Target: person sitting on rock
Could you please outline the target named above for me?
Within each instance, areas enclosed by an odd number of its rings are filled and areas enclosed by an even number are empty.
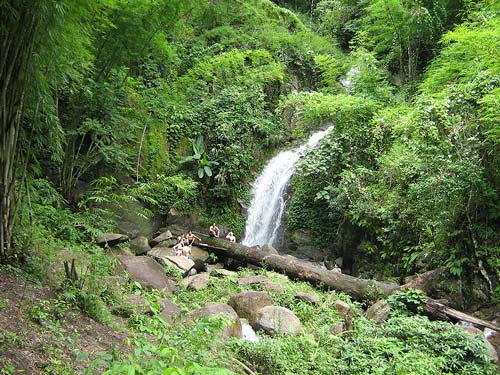
[[[188,231],[190,232],[186,235],[186,237],[188,241],[188,245],[191,246],[192,246],[195,240],[195,239],[200,240],[202,239],[192,233],[192,231]]]
[[[209,229],[210,235],[210,237],[213,237],[218,238],[219,236],[219,229],[214,222],[210,227]]]
[[[236,242],[236,238],[231,230],[227,235],[226,237],[230,242],[234,243]]]

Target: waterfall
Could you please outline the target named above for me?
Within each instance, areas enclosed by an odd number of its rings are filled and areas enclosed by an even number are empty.
[[[276,245],[279,241],[280,231],[279,231],[287,203],[286,191],[296,163],[307,151],[314,148],[330,131],[333,127],[329,127],[328,129],[317,132],[311,135],[307,143],[292,150],[283,151],[270,160],[270,161],[254,183],[252,191],[252,200],[248,212],[248,216],[245,229],[245,236],[241,244],[249,246],[269,244]]]

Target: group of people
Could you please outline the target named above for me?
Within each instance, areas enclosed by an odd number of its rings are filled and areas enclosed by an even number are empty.
[[[219,238],[220,236],[220,231],[215,222],[210,226],[209,230],[210,236],[211,237]],[[226,240],[227,239],[231,242],[235,243],[236,242],[236,238],[231,230],[226,236]]]
[[[173,247],[176,251],[176,255],[179,256],[184,256],[190,259],[191,253],[191,247],[196,239],[201,240],[202,239],[191,232],[190,230],[187,234],[183,234],[177,237],[177,244]]]
[[[177,244],[173,247],[176,252],[176,256],[184,256],[189,259],[191,258],[191,246],[194,244],[195,240],[200,240],[202,239],[191,232],[190,230],[187,234],[183,234],[177,237]],[[220,230],[214,222],[209,229],[210,237],[220,238]],[[229,241],[235,243],[236,238],[231,230],[226,236]]]

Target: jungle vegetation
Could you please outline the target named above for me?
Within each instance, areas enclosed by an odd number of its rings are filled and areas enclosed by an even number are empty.
[[[107,0],[95,1],[73,0],[8,0],[0,2],[0,191],[0,261],[39,276],[46,272],[50,259],[57,257],[56,246],[71,246],[92,254],[88,245],[98,234],[115,229],[121,207],[136,207],[137,220],[168,213],[172,209],[185,215],[200,214],[202,223],[223,222],[240,238],[245,225],[239,202],[248,202],[251,182],[274,152],[302,141],[311,132],[333,123],[333,132],[300,165],[292,181],[288,230],[308,229],[332,255],[356,260],[356,273],[366,277],[399,278],[442,265],[449,277],[463,281],[465,295],[472,293],[475,278],[488,280],[487,301],[500,302],[500,2],[493,0],[275,0]],[[283,366],[281,357],[267,358],[244,347],[234,349],[262,362],[262,366]],[[308,343],[282,342],[292,352]]]

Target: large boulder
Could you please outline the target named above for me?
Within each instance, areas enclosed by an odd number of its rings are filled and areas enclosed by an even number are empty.
[[[106,233],[97,237],[96,242],[96,244],[104,248],[107,247],[112,247],[124,242],[128,241],[129,237],[126,235],[114,233]]]
[[[378,324],[385,322],[387,319],[391,310],[390,305],[384,300],[380,300],[368,308],[365,314],[367,318],[373,321]]]
[[[169,256],[173,256],[177,253],[176,252],[173,248],[169,247],[162,247],[159,246],[155,247],[149,251],[148,251],[147,255],[159,260],[163,260],[165,258]]]
[[[160,264],[150,257],[146,256],[120,256],[119,259],[124,268],[130,275],[133,280],[139,282],[143,287],[148,289],[152,288],[171,293],[177,289],[174,283],[166,277],[164,268]]]
[[[484,336],[490,345],[494,348],[498,358],[500,358],[500,332],[494,331],[490,329],[486,328],[484,331]],[[497,359],[496,364],[500,366],[500,361]]]
[[[251,325],[257,320],[258,316],[258,311],[262,308],[266,306],[272,305],[274,301],[268,294],[264,292],[254,291],[247,291],[231,296],[228,302],[229,305],[234,308],[240,318],[244,318],[248,320]]]
[[[169,239],[173,238],[173,237],[172,233],[168,230],[153,238],[150,242],[151,246],[153,247],[157,245],[163,241],[169,240]]]
[[[190,276],[184,279],[184,285],[185,285],[187,289],[198,290],[203,289],[207,287],[209,283],[209,274],[207,273],[202,273],[192,276]]]
[[[254,324],[252,325],[254,329],[263,331],[271,335],[277,334],[286,335],[299,335],[302,330],[302,325],[299,319],[293,312],[286,308],[278,306],[266,306],[258,311],[258,318]]]
[[[197,245],[193,245],[192,247],[191,245],[191,259],[193,259],[195,261],[199,259],[200,260],[206,263],[209,257],[209,252],[196,246]]]
[[[488,350],[486,354],[487,354],[489,362],[498,363],[499,359],[498,354],[496,349],[483,333],[484,332],[479,329],[466,323],[464,324],[459,324],[459,326],[464,332],[473,337],[481,339],[484,343]]]
[[[139,236],[131,241],[130,244],[130,248],[134,253],[136,255],[144,255],[148,253],[151,249],[147,238],[143,236]]]
[[[287,232],[285,239],[285,246],[283,246],[287,253],[295,256],[299,258],[304,259],[310,260],[314,262],[322,262],[326,255],[326,253],[324,250],[319,248],[314,242],[314,238],[310,231],[302,229],[291,231]]]
[[[218,303],[208,303],[200,309],[193,311],[190,315],[188,319],[194,321],[201,319],[205,317],[222,317],[230,321],[230,325],[224,328],[220,334],[223,338],[234,337],[238,338],[242,338],[242,327],[241,322],[237,314],[232,307],[226,304]]]
[[[166,260],[165,261],[173,265],[178,268],[181,272],[185,272],[188,271],[193,268],[194,264],[193,260],[189,259],[184,256],[168,256],[162,259]]]
[[[117,247],[115,247],[111,249],[111,254],[112,254],[117,257],[125,255],[126,256],[135,256],[129,248]]]

